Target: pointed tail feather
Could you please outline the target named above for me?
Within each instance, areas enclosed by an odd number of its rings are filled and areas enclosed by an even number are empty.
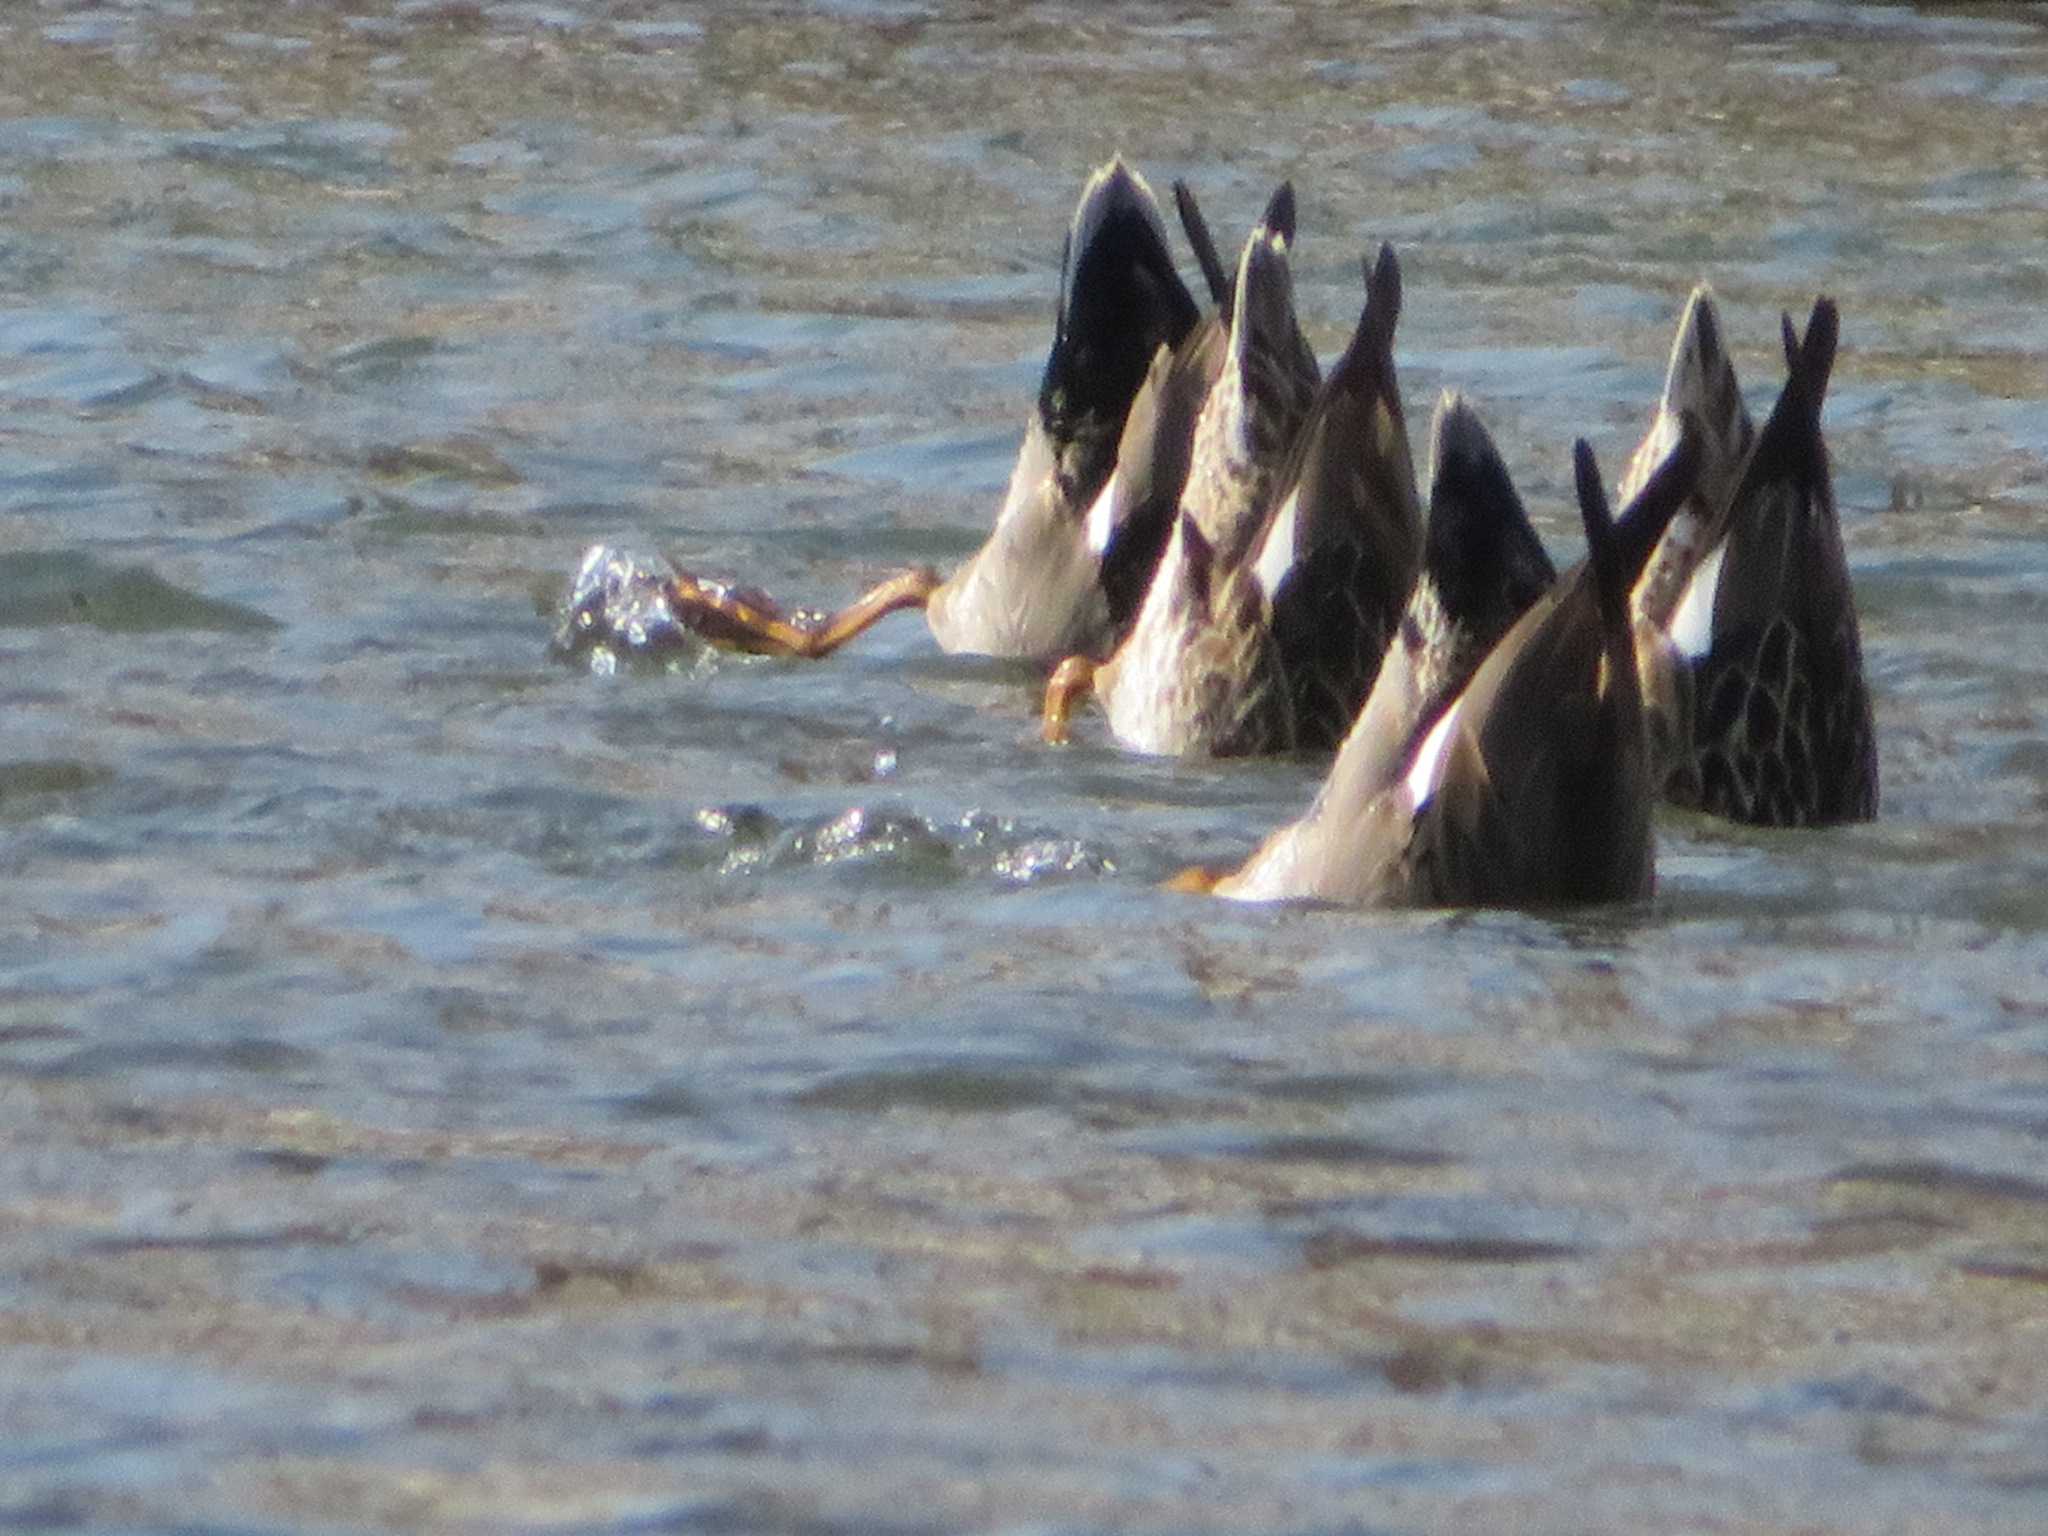
[[[1431,423],[1430,472],[1433,490],[1478,479],[1492,488],[1503,487],[1519,508],[1519,498],[1514,496],[1511,480],[1497,448],[1477,412],[1462,393],[1446,389],[1439,398]]]
[[[1802,396],[1816,421],[1829,383],[1839,340],[1839,312],[1833,300],[1824,296],[1816,300],[1803,338],[1796,337],[1789,313],[1781,316],[1788,372],[1797,383]]]
[[[1314,355],[1299,331],[1287,242],[1281,232],[1261,224],[1249,234],[1237,267],[1232,317],[1221,371],[1202,409],[1196,436],[1209,446],[1199,450],[1189,483],[1208,487],[1203,495],[1232,497],[1249,488],[1258,505],[1231,519],[1248,539],[1254,537],[1274,486],[1265,483],[1285,467],[1313,402],[1321,378]],[[1205,477],[1203,463],[1213,464],[1222,474]],[[1233,560],[1246,551],[1232,548],[1226,557]],[[1237,483],[1248,473],[1261,483]],[[1226,482],[1237,488],[1223,493]]]
[[[1402,301],[1402,281],[1399,263],[1390,244],[1382,243],[1376,260],[1365,272],[1367,303],[1364,325],[1370,334],[1370,348],[1375,356],[1390,356],[1393,336],[1400,316]]]
[[[1329,390],[1368,394],[1375,383],[1383,382],[1398,406],[1398,393],[1393,386],[1392,344],[1401,309],[1402,292],[1400,268],[1391,245],[1382,244],[1377,261],[1365,268],[1366,301],[1348,346],[1333,367],[1328,382]]]
[[[1160,251],[1168,244],[1165,224],[1155,195],[1146,180],[1119,155],[1093,172],[1084,187],[1070,225],[1069,238],[1077,256],[1084,256],[1106,226],[1118,221],[1138,220],[1147,227]]]
[[[1192,189],[1183,179],[1173,183],[1176,206],[1182,226],[1214,302],[1227,321],[1230,313],[1232,283]]]
[[[1611,648],[1618,636],[1624,640],[1629,636],[1626,600],[1628,583],[1622,574],[1617,537],[1594,452],[1583,437],[1574,443],[1574,464],[1576,489],[1588,550],[1588,561],[1594,578],[1603,628]]]
[[[1289,247],[1294,243],[1296,230],[1296,197],[1291,181],[1283,181],[1272,195],[1260,222],[1265,229],[1278,236]]]
[[[1618,567],[1622,574],[1624,599],[1643,571],[1668,526],[1690,496],[1698,480],[1703,457],[1700,427],[1694,415],[1689,410],[1679,416],[1679,440],[1627,505],[1613,533]]]
[[[1826,479],[1825,449],[1820,433],[1820,415],[1835,356],[1839,331],[1838,311],[1833,301],[1824,297],[1816,301],[1803,339],[1798,334],[1788,314],[1780,317],[1789,376],[1758,439],[1756,451],[1735,501],[1734,515],[1741,518],[1746,504],[1764,487],[1788,481],[1810,491]]]

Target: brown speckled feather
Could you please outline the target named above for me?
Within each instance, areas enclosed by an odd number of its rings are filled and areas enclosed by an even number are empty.
[[[1349,345],[1325,382],[1282,481],[1292,483],[1269,519],[1257,560],[1271,604],[1271,626],[1292,699],[1297,746],[1324,748],[1343,740],[1372,686],[1420,565],[1423,526],[1392,350],[1401,301],[1400,269],[1391,248],[1384,246],[1367,275],[1367,301]]]
[[[1251,752],[1292,745],[1291,710],[1272,655],[1261,594],[1247,563],[1293,444],[1316,394],[1319,370],[1295,319],[1286,233],[1293,228],[1292,190],[1283,186],[1245,246],[1237,277],[1229,340],[1220,374],[1202,406],[1195,432],[1190,469],[1164,553],[1128,637],[1096,674],[1095,689],[1118,738],[1140,750],[1168,754]]]
[[[1398,262],[1386,247],[1367,276],[1367,302],[1349,347],[1311,402],[1300,391],[1314,375],[1294,328],[1282,245],[1253,240],[1239,274],[1230,358],[1202,414],[1182,514],[1131,640],[1096,680],[1118,736],[1146,750],[1226,754],[1334,747],[1350,728],[1380,666],[1420,560],[1421,519],[1391,347],[1401,299]],[[1198,560],[1210,575],[1199,604],[1190,566]]]
[[[1836,306],[1824,299],[1816,303],[1803,340],[1785,320],[1788,379],[1725,515],[1725,533],[1704,559],[1667,630],[1687,672],[1691,728],[1664,785],[1669,798],[1734,820],[1768,826],[1814,825],[1871,819],[1878,807],[1878,772],[1871,707],[1863,672],[1859,631],[1819,419],[1838,338]]]

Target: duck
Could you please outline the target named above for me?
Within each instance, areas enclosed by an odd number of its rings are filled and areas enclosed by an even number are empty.
[[[1223,266],[1198,201],[1186,181],[1173,182],[1177,213],[1215,305],[1175,346],[1160,345],[1126,416],[1112,472],[1083,519],[1088,547],[1102,559],[1101,583],[1110,606],[1116,638],[1120,639],[1139,608],[1168,540],[1190,468],[1194,436],[1201,409],[1224,366],[1229,332],[1231,276]]]
[[[920,607],[941,651],[1048,662],[1079,652],[1106,655],[1129,624],[1150,571],[1144,503],[1097,510],[1134,403],[1148,387],[1156,396],[1176,389],[1175,359],[1201,319],[1201,311],[1175,266],[1159,201],[1143,177],[1120,156],[1095,170],[1084,188],[1065,243],[1053,341],[1000,511],[984,545],[948,578],[922,565],[896,574],[835,614],[786,610],[759,591],[678,571],[668,583],[667,598],[679,624],[713,643],[740,651],[812,659],[828,656],[890,613]],[[1150,559],[1164,539],[1151,537]]]
[[[1656,415],[1631,464],[1631,475],[1649,472],[1672,437],[1671,422],[1683,415],[1703,422],[1703,468],[1698,492],[1664,537],[1631,597],[1641,678],[1660,794],[1676,805],[1741,824],[1781,828],[1862,822],[1878,814],[1879,782],[1873,714],[1862,662],[1860,632],[1819,419],[1839,340],[1839,314],[1831,298],[1816,300],[1803,333],[1780,316],[1787,378],[1763,429],[1755,431],[1743,405],[1711,292],[1702,285],[1687,300]]]
[[[1244,246],[1233,285],[1223,368],[1202,406],[1178,513],[1130,635],[1106,662],[1076,656],[1055,669],[1045,695],[1041,727],[1048,742],[1065,741],[1075,700],[1093,690],[1119,742],[1148,754],[1224,756],[1336,746],[1372,683],[1420,557],[1420,512],[1391,347],[1400,307],[1400,266],[1389,246],[1366,271],[1367,301],[1349,345],[1325,382],[1296,319],[1289,256],[1294,237],[1294,192],[1283,184]]]
[[[1411,683],[1387,667],[1360,717],[1356,751],[1326,782],[1308,818],[1268,840],[1237,872],[1217,880],[1198,871],[1174,884],[1243,900],[1314,899],[1374,907],[1560,907],[1641,899],[1654,889],[1653,790],[1629,602],[1631,587],[1694,485],[1700,456],[1697,427],[1684,417],[1676,440],[1618,521],[1611,518],[1594,451],[1582,438],[1574,447],[1574,477],[1588,557],[1530,602],[1445,705],[1436,706],[1457,663],[1430,679],[1427,647],[1404,645],[1398,655],[1424,657]],[[1497,487],[1482,494],[1512,551],[1520,543]],[[1508,567],[1523,582],[1538,569],[1523,556]],[[1400,701],[1404,688],[1423,701],[1419,710]]]
[[[1373,686],[1306,815],[1273,833],[1239,869],[1229,874],[1191,870],[1181,883],[1241,900],[1308,900],[1357,905],[1369,899],[1372,865],[1356,857],[1357,818],[1399,775],[1418,742],[1513,623],[1556,582],[1556,573],[1490,434],[1465,396],[1448,390],[1439,399],[1429,431],[1429,504],[1422,564]]]

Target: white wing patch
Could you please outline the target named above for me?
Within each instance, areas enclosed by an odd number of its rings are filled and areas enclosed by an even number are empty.
[[[1462,697],[1448,708],[1425,737],[1415,756],[1405,780],[1414,810],[1418,813],[1433,796],[1439,784],[1452,734],[1463,703]]]
[[[1118,505],[1121,477],[1120,472],[1113,472],[1089,510],[1085,520],[1085,533],[1088,549],[1099,558],[1105,554],[1121,520],[1121,510]]]
[[[1717,590],[1727,546],[1725,540],[1700,564],[1668,626],[1672,642],[1689,661],[1697,661],[1705,657],[1711,649],[1713,641],[1713,619]]]
[[[1275,601],[1282,585],[1293,568],[1296,554],[1296,533],[1300,494],[1297,488],[1289,494],[1271,525],[1255,563],[1255,575],[1269,603]]]

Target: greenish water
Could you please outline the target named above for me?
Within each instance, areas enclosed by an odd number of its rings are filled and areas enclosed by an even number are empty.
[[[1056,7],[190,3],[15,8],[0,30],[0,1531],[2035,1531],[2048,1485],[2048,772],[2040,700],[2048,696],[2048,15],[2030,5]],[[1753,402],[1776,386],[1778,312],[1837,297],[1844,343],[1826,418],[1877,710],[1886,813],[1874,827],[1786,837],[1666,821],[1653,904],[1574,918],[1240,910],[1154,889],[1184,863],[1237,856],[1307,801],[1314,763],[1165,764],[1116,754],[1095,720],[1065,752],[1037,746],[1030,671],[939,654],[913,614],[817,667],[734,658],[601,678],[547,659],[555,602],[586,545],[610,539],[827,605],[908,561],[957,562],[988,525],[1044,353],[1065,223],[1086,171],[1114,151],[1196,186],[1218,230],[1241,230],[1283,175],[1301,191],[1300,302],[1326,354],[1356,316],[1359,253],[1391,239],[1407,275],[1399,358],[1413,422],[1446,385],[1475,397],[1557,554],[1573,549],[1568,442],[1583,432],[1616,468],[1645,420],[1686,290],[1714,282]]]

